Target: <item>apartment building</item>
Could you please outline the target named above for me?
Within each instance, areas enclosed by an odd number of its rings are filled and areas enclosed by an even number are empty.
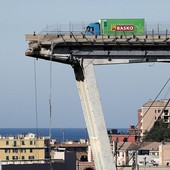
[[[138,129],[142,138],[144,135],[145,131],[149,131],[153,126],[155,122],[156,121],[160,118],[162,118],[164,121],[164,123],[167,123],[169,127],[170,125],[170,104],[168,100],[161,100],[157,101],[149,101],[142,106],[138,111]]]
[[[45,142],[44,138],[37,138],[35,134],[29,133],[31,134],[23,135],[21,134],[15,137],[14,136],[4,137],[1,136],[0,139],[0,158],[1,162],[8,162],[12,161],[15,162],[23,160],[21,161],[29,161],[40,160],[44,160],[45,156]]]
[[[159,164],[161,165],[165,165],[163,166],[167,165],[166,166],[170,164],[170,143],[168,142],[164,142],[160,145],[159,146]]]

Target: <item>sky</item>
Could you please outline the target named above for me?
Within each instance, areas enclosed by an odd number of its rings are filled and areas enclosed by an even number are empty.
[[[54,128],[86,128],[72,68],[71,66],[58,63],[52,63],[52,78],[50,79],[50,62],[43,60],[36,60],[25,56],[25,52],[29,44],[25,40],[24,34],[31,34],[35,31],[37,33],[44,29],[48,25],[54,25],[58,23],[65,24],[72,22],[92,22],[97,21],[102,18],[144,18],[149,23],[156,22],[170,24],[169,12],[170,0],[121,0],[117,1],[111,0],[61,0],[63,1],[55,0],[19,0],[15,1],[7,0],[2,0],[0,6],[0,37],[1,41],[0,50],[0,105],[0,128],[34,128],[38,126],[40,128],[45,128],[50,126],[49,106],[50,92],[50,80],[52,81],[51,95],[52,113],[51,126]],[[107,128],[128,128],[128,125],[137,125],[137,112],[144,103],[155,98],[170,76],[170,64],[160,63],[149,63],[145,64],[114,65],[110,66],[95,66],[95,70],[106,124]],[[169,97],[169,84],[159,98],[161,99]],[[37,107],[36,113],[35,90],[35,76],[34,63],[36,67]]]

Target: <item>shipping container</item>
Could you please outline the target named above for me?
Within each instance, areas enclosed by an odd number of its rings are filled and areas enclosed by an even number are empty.
[[[145,23],[144,19],[101,19],[101,24],[100,24],[102,35],[102,33],[106,35],[134,35],[132,34],[139,35],[144,35],[145,28],[144,27],[144,23]]]

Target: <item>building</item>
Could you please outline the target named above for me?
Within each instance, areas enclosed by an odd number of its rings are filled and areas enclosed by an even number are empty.
[[[108,135],[111,143],[114,142],[135,142],[139,141],[139,136],[138,129],[134,126],[131,125],[130,127],[129,125],[128,132],[120,132],[118,133],[117,129],[113,129],[109,131],[108,130]]]
[[[168,100],[161,100],[157,101],[150,101],[144,104],[138,111],[138,129],[141,134],[141,139],[143,137],[145,132],[150,130],[153,126],[155,122],[156,121],[161,118],[164,122],[170,126],[170,104]]]
[[[159,145],[162,143],[160,142],[143,142],[145,143],[141,143],[139,148],[138,151],[138,163],[139,165],[152,166],[152,165],[154,166],[158,166],[159,164]]]
[[[77,170],[96,170],[95,167],[94,162],[78,162],[77,165]]]
[[[165,166],[170,165],[170,143],[169,142],[167,143],[168,142],[164,142],[160,144],[159,147],[159,164]]]
[[[70,141],[62,143],[60,143],[56,144],[54,151],[56,150],[57,149],[59,151],[61,151],[61,149],[65,150],[67,152],[75,152],[76,154],[76,156],[77,160],[82,161],[87,161],[87,153],[88,143],[83,139],[82,139],[78,142]],[[52,159],[55,158],[55,153],[56,155],[55,151],[54,154],[52,152]]]
[[[111,134],[109,135],[111,142],[119,141],[117,142],[136,142],[137,140],[137,136],[136,135],[122,134]]]
[[[135,142],[118,142],[117,145],[117,154],[115,154],[115,149],[114,151],[113,149],[114,156],[115,155],[114,157],[115,161],[117,166],[123,166],[132,165],[132,162],[133,158],[132,160],[133,153],[136,153],[138,149],[138,144]]]
[[[76,154],[72,152],[67,152],[63,154],[63,159],[59,158],[58,160],[57,158],[58,156],[52,159],[49,157],[50,153],[46,153],[50,150],[48,147],[49,144],[52,144],[52,148],[54,144],[53,143],[50,139],[49,137],[39,137],[37,138],[35,134],[30,133],[26,135],[21,134],[17,136],[13,136],[5,137],[1,136],[0,139],[0,169],[3,170],[17,170],[22,169],[26,170],[28,169],[35,170],[39,169],[43,170],[50,169],[56,170],[60,169],[65,170],[69,169],[76,170]]]
[[[24,161],[29,161],[44,160],[45,158],[45,147],[46,149],[44,142],[45,141],[44,138],[37,138],[35,134],[30,133],[30,134],[25,135],[21,134],[17,136],[13,136],[5,137],[1,136],[0,139],[0,158],[1,162],[7,163],[11,162]]]
[[[76,170],[76,157],[74,153],[72,152],[71,154],[70,152],[65,154],[65,159],[64,161],[58,160],[53,161],[49,161],[45,163],[31,163],[25,162],[27,163],[13,164],[8,164],[4,165],[0,164],[0,170]]]
[[[64,160],[65,158],[65,154],[68,153],[75,153],[76,157],[76,164],[77,170],[95,170],[94,162],[92,152],[91,147],[88,141],[87,141],[83,139],[79,139],[81,140],[77,142],[73,141],[69,141],[62,143],[57,143],[55,146],[54,151],[53,149],[51,156],[52,154],[52,159],[56,160],[57,159]]]
[[[142,143],[134,142],[121,142],[117,143],[117,154],[115,154],[115,150],[113,150],[115,162],[117,163],[117,166],[132,166],[135,160],[136,163],[141,166],[141,165],[146,166],[158,166],[159,164],[159,148],[160,142],[146,142]]]

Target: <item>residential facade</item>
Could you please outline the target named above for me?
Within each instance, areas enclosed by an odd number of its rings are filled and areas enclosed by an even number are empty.
[[[114,141],[123,142],[136,142],[137,140],[137,136],[136,135],[122,134],[112,134],[110,135],[109,135],[111,143],[112,142],[116,142]]]
[[[137,161],[138,159],[138,165],[153,166],[151,165],[155,166],[158,166],[159,164],[159,144],[160,146],[161,142],[143,142],[145,143],[141,143],[138,149],[138,156]]]
[[[37,138],[35,134],[29,133],[31,134],[23,135],[21,134],[16,137],[12,136],[6,137],[0,137],[0,158],[1,162],[20,161],[22,160],[25,161],[44,160],[45,158],[45,148],[44,139],[42,138]]]
[[[159,146],[159,164],[165,166],[170,165],[170,143],[169,142],[165,142],[164,144],[164,142],[160,145]]]
[[[76,156],[77,160],[82,161],[87,161],[87,156],[88,158],[87,153],[88,144],[84,139],[82,142],[82,140],[79,142],[69,141],[62,143],[60,143],[56,144],[54,152],[57,149],[58,152],[62,151],[60,150],[62,149],[68,152],[75,152],[76,154]],[[55,152],[50,155],[52,155],[51,158],[54,159],[55,159]]]
[[[168,100],[160,100],[158,101],[150,101],[144,104],[138,111],[138,129],[141,134],[140,134],[142,139],[143,137],[145,132],[150,130],[153,126],[155,122],[156,121],[160,118],[162,118],[164,122],[164,123],[168,124],[169,127],[170,125],[170,104]]]
[[[138,133],[138,128],[134,127],[136,126],[130,125],[127,132],[120,132],[118,133],[117,129],[113,129],[109,131],[108,130],[108,134],[110,141],[110,143],[115,142],[136,142],[140,140],[139,131]]]
[[[119,166],[132,165],[133,161],[132,157],[133,153],[136,153],[138,148],[138,146],[136,142],[118,142],[117,145],[117,153],[116,155],[114,150],[113,152],[115,156],[114,155],[114,159],[115,161],[117,166]]]

